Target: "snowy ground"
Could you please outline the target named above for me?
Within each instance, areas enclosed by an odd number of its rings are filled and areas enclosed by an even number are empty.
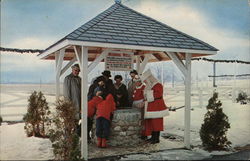
[[[165,131],[162,132],[161,143],[157,145],[152,145],[144,144],[137,147],[126,148],[120,147],[112,147],[108,149],[97,149],[93,143],[89,147],[89,157],[92,158],[133,153],[133,155],[128,155],[121,158],[121,160],[142,159],[140,160],[151,159],[166,159],[173,160],[178,159],[193,160],[207,158],[215,154],[225,154],[233,152],[218,152],[208,153],[200,148],[201,142],[199,135],[199,130],[203,122],[204,114],[207,112],[205,107],[209,98],[212,94],[211,82],[205,82],[198,84],[194,84],[192,88],[192,106],[193,110],[191,112],[191,143],[194,147],[191,151],[182,149],[184,146],[183,142],[184,130],[184,109],[180,109],[175,112],[171,112],[169,117],[165,117]],[[0,159],[16,160],[25,159],[41,159],[45,160],[49,159],[53,159],[53,153],[50,140],[32,137],[26,137],[23,129],[24,123],[20,123],[11,125],[4,123],[0,128]],[[232,102],[232,85],[234,82],[225,81],[223,82],[217,82],[224,86],[217,89],[223,105],[222,106],[224,111],[228,116],[231,126],[228,132],[228,138],[232,143],[232,147],[242,146],[250,144],[250,140],[249,136],[250,132],[250,105],[242,105]],[[54,85],[50,85],[1,85],[1,93],[0,98],[1,102],[0,107],[0,113],[5,121],[16,121],[21,120],[26,111],[28,97],[33,90],[43,90],[50,105],[53,106],[54,96]],[[177,85],[173,89],[170,84],[166,84],[165,96],[164,97],[168,106],[176,106],[176,107],[184,105],[184,88],[182,84]],[[249,80],[237,81],[237,89],[249,92],[250,84]],[[202,100],[199,99],[199,95],[201,90],[203,95]],[[174,139],[169,139],[169,137],[176,138]]]

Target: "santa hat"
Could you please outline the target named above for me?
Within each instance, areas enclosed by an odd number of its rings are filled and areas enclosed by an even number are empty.
[[[149,68],[148,70],[143,73],[141,77],[140,77],[142,82],[146,80],[149,76],[152,76],[152,74]]]

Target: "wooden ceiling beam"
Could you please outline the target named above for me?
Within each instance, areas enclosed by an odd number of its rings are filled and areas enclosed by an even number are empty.
[[[154,53],[152,54],[157,60],[162,61],[163,59],[158,53]]]

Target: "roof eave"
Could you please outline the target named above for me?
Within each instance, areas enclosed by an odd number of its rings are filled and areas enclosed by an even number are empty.
[[[47,56],[59,50],[68,46],[74,45],[85,46],[110,48],[125,49],[141,50],[152,51],[156,51],[173,52],[192,53],[202,54],[207,55],[213,55],[217,54],[217,51],[211,50],[200,50],[190,49],[172,48],[161,47],[149,46],[132,45],[126,44],[121,44],[109,43],[97,42],[81,41],[65,39],[65,40],[62,41],[58,43],[52,47],[37,56],[41,59],[46,59]]]
[[[69,40],[67,39],[66,39],[62,40],[62,41],[52,45],[53,46],[47,49],[43,52],[37,55],[39,59],[44,59],[49,55],[59,50],[64,48],[69,45]]]

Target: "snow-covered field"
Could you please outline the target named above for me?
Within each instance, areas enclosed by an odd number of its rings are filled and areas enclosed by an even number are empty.
[[[199,130],[203,121],[204,116],[208,99],[212,96],[213,89],[210,82],[204,82],[200,83],[195,83],[192,88],[192,106],[193,110],[191,112],[191,143],[194,147],[191,151],[189,150],[179,149],[184,147],[183,141],[184,131],[184,108],[180,109],[175,112],[171,112],[169,116],[165,118],[165,131],[161,133],[161,143],[157,145],[151,145],[145,144],[138,147],[127,148],[117,147],[112,147],[109,149],[98,149],[91,143],[89,147],[89,157],[91,158],[105,156],[109,156],[121,154],[140,153],[121,158],[123,160],[130,159],[168,159],[172,160],[179,159],[191,160],[207,158],[213,154],[219,154],[232,153],[230,152],[218,152],[208,153],[200,148],[201,142],[199,135]],[[50,142],[48,139],[44,139],[32,137],[28,138],[24,132],[24,123],[20,123],[9,125],[7,123],[3,123],[0,127],[0,159],[16,160],[39,159],[47,160],[49,159],[53,159],[53,150]],[[232,147],[242,146],[250,144],[250,120],[250,105],[241,105],[232,101],[233,94],[232,90],[236,89],[236,91],[243,90],[249,93],[250,89],[250,80],[237,80],[236,82],[224,80],[223,82],[218,82],[218,87],[219,97],[222,102],[223,111],[227,114],[231,127],[228,132],[228,138],[232,143]],[[49,84],[17,85],[10,85],[2,84],[0,98],[1,102],[0,107],[0,113],[4,121],[17,121],[22,120],[23,114],[26,114],[27,99],[33,90],[40,90],[44,92],[50,106],[52,107],[55,99],[54,94],[54,85]],[[165,94],[164,98],[168,106],[178,107],[184,105],[184,88],[183,84],[176,84],[175,88],[171,88],[171,84],[165,84]],[[167,136],[173,137],[176,139],[166,139]],[[237,88],[232,87],[235,82]],[[155,153],[150,153],[153,151],[159,151]]]

